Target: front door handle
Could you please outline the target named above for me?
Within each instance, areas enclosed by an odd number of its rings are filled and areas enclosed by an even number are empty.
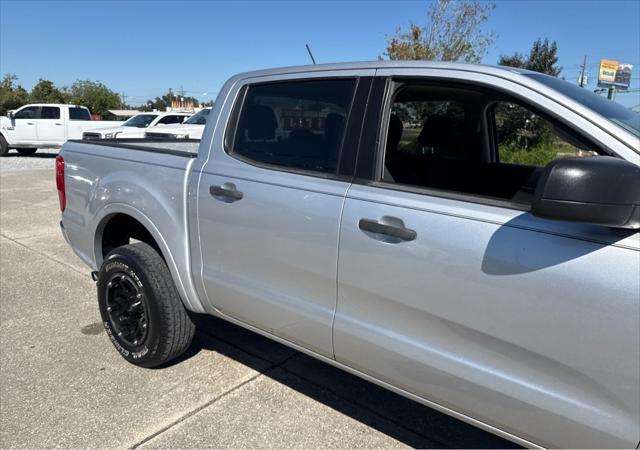
[[[384,216],[380,220],[364,219],[366,218],[360,219],[358,225],[361,230],[367,232],[385,236],[392,239],[385,241],[392,243],[397,243],[401,241],[411,241],[416,239],[417,235],[416,231],[405,227],[403,221],[394,217]]]
[[[60,123],[55,123],[56,126],[61,126],[64,124]]]
[[[243,193],[237,190],[235,184],[226,182],[228,183],[224,183],[220,186],[211,185],[209,189],[210,194],[215,198],[219,200],[223,201],[227,203],[231,203],[243,199]]]

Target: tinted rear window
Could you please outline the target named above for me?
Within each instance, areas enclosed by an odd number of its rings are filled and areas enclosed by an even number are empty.
[[[91,120],[91,117],[89,112],[87,109],[78,107],[70,107],[69,110],[69,114],[70,120]]]
[[[43,106],[41,112],[41,118],[44,119],[59,119],[60,117],[60,108],[58,107],[53,107]]]
[[[232,146],[233,153],[256,162],[288,168],[329,173],[335,172],[349,108],[355,87],[355,79],[335,79],[333,80],[293,81],[248,86],[245,99],[242,104]]]

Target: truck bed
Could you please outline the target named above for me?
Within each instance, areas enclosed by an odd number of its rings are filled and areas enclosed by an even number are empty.
[[[169,154],[194,158],[197,157],[200,140],[192,139],[182,139],[178,140],[164,139],[111,139],[89,140],[72,140],[67,142],[94,145],[126,149]]]

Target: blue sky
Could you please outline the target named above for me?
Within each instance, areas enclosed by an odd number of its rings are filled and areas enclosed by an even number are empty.
[[[400,26],[407,26],[410,22],[425,23],[427,1],[258,1],[250,2],[194,1],[26,1],[0,0],[0,74],[15,73],[25,88],[30,88],[41,78],[50,79],[58,85],[68,85],[77,79],[99,80],[127,97],[127,102],[135,105],[166,92],[169,86],[204,100],[215,96],[225,79],[235,73],[254,69],[310,63],[304,44],[309,43],[318,62],[332,62],[376,59],[384,50],[387,36]],[[486,26],[498,36],[482,62],[494,64],[501,53],[527,53],[536,37],[547,37],[558,42],[560,60],[566,79],[575,82],[583,56],[587,54],[591,88],[597,75],[598,60],[604,58],[634,64],[632,87],[640,88],[640,1],[516,0],[498,0]],[[628,106],[640,104],[640,93],[617,94],[617,100]]]

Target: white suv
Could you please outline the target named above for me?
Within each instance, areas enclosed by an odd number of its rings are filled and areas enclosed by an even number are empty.
[[[211,107],[208,107],[195,114],[182,124],[171,125],[163,128],[145,132],[145,138],[154,139],[201,139]]]

